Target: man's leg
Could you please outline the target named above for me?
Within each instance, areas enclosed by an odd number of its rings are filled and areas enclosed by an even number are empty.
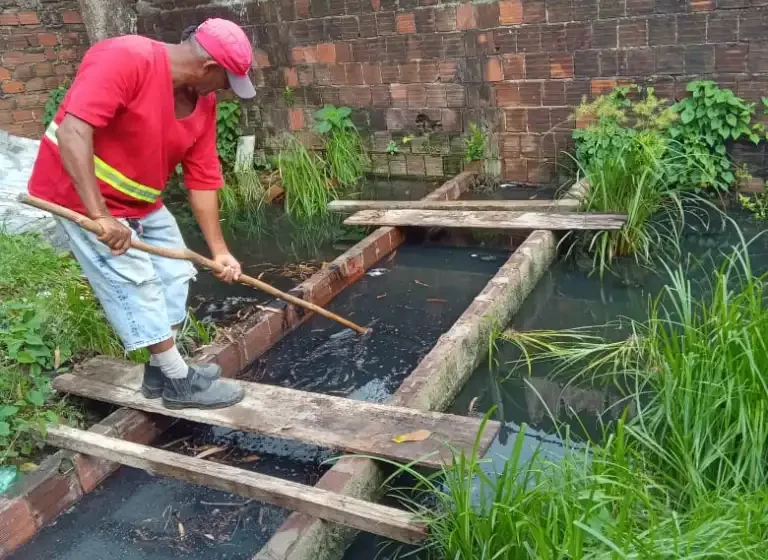
[[[164,377],[164,404],[169,407],[217,408],[231,405],[242,399],[243,391],[238,385],[218,380],[205,379],[193,368],[188,367],[174,346],[163,286],[148,254],[132,249],[117,257],[113,256],[107,246],[98,241],[94,235],[65,220],[60,220],[60,224],[68,236],[71,249],[81,266],[103,308],[108,320],[122,341],[126,350],[130,351],[145,347],[161,361],[159,365]]]
[[[156,274],[162,284],[169,323],[174,341],[178,331],[185,321],[190,280],[195,277],[196,271],[191,262],[149,255]],[[186,247],[174,216],[163,206],[140,221],[140,238],[147,243],[165,248],[178,249]],[[147,398],[157,398],[161,396],[164,386],[164,382],[160,367],[161,353],[168,352],[171,348],[159,347],[155,349],[150,348],[150,360],[146,367],[142,390]],[[202,377],[213,380],[220,376],[221,370],[217,364],[194,364],[195,368]],[[178,359],[173,351],[174,361],[178,365]]]

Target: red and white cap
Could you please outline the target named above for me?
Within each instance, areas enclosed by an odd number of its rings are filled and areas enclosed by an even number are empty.
[[[226,70],[230,86],[236,95],[241,98],[249,99],[255,96],[256,92],[247,74],[252,64],[253,55],[251,43],[242,28],[232,21],[219,18],[212,18],[206,20],[196,28],[194,38],[216,62]]]

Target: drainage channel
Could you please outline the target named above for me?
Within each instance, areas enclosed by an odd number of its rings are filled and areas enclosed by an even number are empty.
[[[361,324],[374,324],[375,332],[365,341],[321,318],[312,318],[259,359],[240,376],[267,383],[379,402],[387,398],[489,281],[509,255],[508,251],[405,244],[335,299],[328,308]],[[101,559],[110,556],[121,558],[197,558],[201,559],[250,558],[289,514],[278,508],[257,503],[246,503],[242,498],[123,468],[117,473],[17,553],[14,558]],[[233,465],[311,485],[327,468],[319,463],[333,457],[332,451],[236,431],[178,424],[163,437],[170,443],[181,434],[193,435],[177,446],[200,449],[207,445],[227,446]]]

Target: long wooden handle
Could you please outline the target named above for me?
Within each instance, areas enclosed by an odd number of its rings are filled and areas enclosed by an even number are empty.
[[[238,282],[256,288],[285,301],[304,308],[335,321],[362,334],[367,333],[369,329],[358,325],[320,307],[312,303],[283,292],[262,281],[242,273],[238,278]],[[163,257],[180,260],[188,260],[218,273],[222,272],[225,268],[214,261],[186,248],[180,249],[163,248],[131,238],[131,247],[141,251]],[[20,202],[29,205],[74,222],[83,228],[97,235],[101,234],[102,230],[98,223],[74,211],[44,200],[22,193],[18,198]]]

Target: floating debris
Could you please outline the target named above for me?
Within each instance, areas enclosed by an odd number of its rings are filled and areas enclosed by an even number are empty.
[[[369,275],[367,276],[376,277],[381,276],[388,273],[390,269],[384,268],[377,268],[369,270],[366,274]]]

